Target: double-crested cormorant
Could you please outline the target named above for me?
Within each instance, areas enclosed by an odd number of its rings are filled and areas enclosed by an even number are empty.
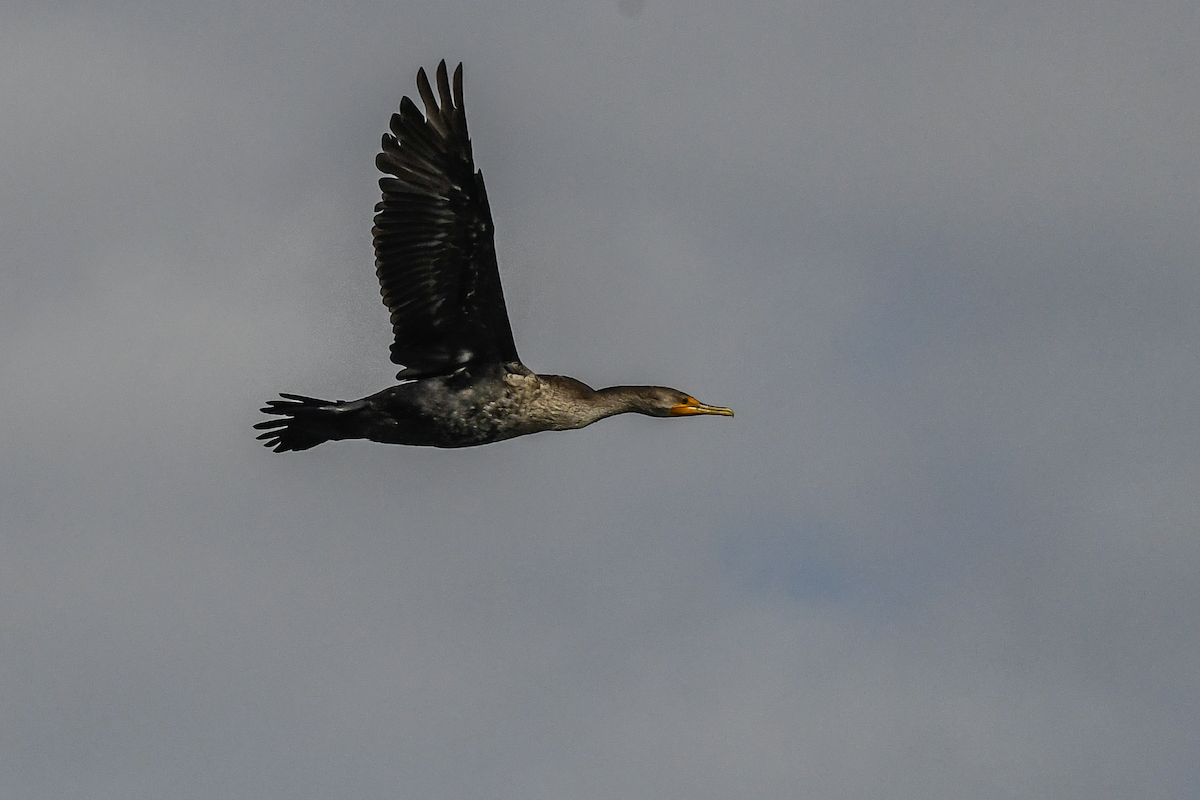
[[[675,389],[649,386],[619,386],[595,390],[570,377],[535,374],[520,362],[506,313],[493,242],[493,225],[481,171],[475,171],[463,105],[462,64],[455,70],[452,93],[444,60],[436,70],[437,98],[423,69],[418,71],[417,86],[426,108],[426,117],[406,95],[392,118],[375,165],[385,174],[373,230],[377,272],[383,301],[390,311],[394,337],[390,361],[405,367],[397,375],[400,384],[356,401],[326,401],[285,393],[261,410],[277,417],[253,426],[266,432],[257,437],[277,452],[308,449],[329,440],[363,438],[378,442],[451,448],[479,445],[541,431],[582,428],[605,417],[630,412],[662,417],[709,414],[733,416],[731,409],[708,406]]]

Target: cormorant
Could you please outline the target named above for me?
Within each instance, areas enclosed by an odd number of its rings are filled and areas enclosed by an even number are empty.
[[[405,367],[397,375],[400,384],[355,401],[327,401],[291,394],[269,402],[262,412],[280,417],[253,426],[266,432],[257,437],[276,451],[305,450],[329,440],[363,438],[378,442],[451,448],[479,445],[541,431],[577,429],[614,414],[633,412],[654,416],[734,415],[730,409],[705,405],[679,390],[652,386],[620,386],[594,390],[572,377],[533,374],[518,358],[504,302],[493,241],[493,225],[481,171],[475,170],[463,105],[462,64],[454,72],[452,93],[444,60],[436,70],[437,98],[423,69],[418,70],[417,86],[426,109],[425,117],[407,96],[403,97],[376,160],[382,192],[373,229],[377,273],[394,332],[390,361]]]

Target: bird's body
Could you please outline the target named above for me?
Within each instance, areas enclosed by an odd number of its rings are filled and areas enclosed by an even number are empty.
[[[655,416],[732,415],[731,410],[704,405],[678,390],[649,386],[624,386],[595,390],[570,377],[535,374],[520,362],[509,325],[493,245],[491,216],[481,172],[475,171],[462,103],[462,66],[455,73],[452,93],[444,61],[436,72],[440,106],[422,69],[418,74],[418,85],[428,116],[424,118],[406,96],[391,121],[392,135],[385,134],[377,165],[386,176],[379,181],[384,198],[376,207],[375,229],[376,269],[393,327],[392,362],[406,366],[397,376],[402,383],[356,401],[326,401],[286,393],[262,410],[279,418],[257,424],[266,445],[278,451],[303,450],[329,440],[362,438],[385,443],[453,448],[480,445],[541,431],[577,429],[614,414],[633,412]]]
[[[480,445],[542,431],[578,429],[615,414],[638,410],[655,416],[653,406],[644,403],[647,388],[667,395],[666,401],[673,404],[679,392],[659,387],[612,387],[596,391],[571,377],[534,374],[517,362],[504,365],[489,365],[481,370],[463,369],[452,374],[405,382],[359,400],[330,402],[286,394],[287,401],[274,401],[273,411],[286,413],[297,419],[307,419],[303,429],[316,441],[362,438],[383,443],[453,448]],[[283,442],[292,446],[286,449],[305,449],[305,441],[283,435]]]

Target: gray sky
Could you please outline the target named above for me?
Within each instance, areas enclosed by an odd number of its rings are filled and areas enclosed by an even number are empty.
[[[1200,15],[1190,2],[554,2],[289,3],[71,3],[0,11],[0,367],[6,392],[0,426],[0,794],[6,798],[834,799],[838,798],[1200,798],[1200,418]],[[262,450],[250,430],[262,401],[279,391],[354,398],[390,385],[387,318],[373,276],[370,232],[379,134],[419,66],[465,60],[467,115],[496,218],[497,244],[518,347],[529,366],[599,384],[663,383],[737,410],[737,419],[655,420],[633,416],[457,453],[341,442],[285,457]]]

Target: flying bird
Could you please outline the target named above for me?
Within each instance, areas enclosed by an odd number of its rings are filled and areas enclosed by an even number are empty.
[[[417,73],[417,87],[425,108],[424,116],[408,96],[403,97],[376,159],[382,193],[373,227],[377,275],[394,332],[390,361],[404,368],[396,376],[401,383],[356,401],[328,401],[288,393],[261,409],[272,418],[254,425],[265,445],[276,452],[305,450],[327,441],[359,438],[385,443],[453,448],[480,445],[542,431],[577,429],[613,415],[632,412],[659,417],[734,414],[730,409],[706,405],[678,389],[654,386],[617,386],[595,390],[571,377],[536,374],[522,364],[515,346],[502,291],[493,239],[493,224],[482,175],[474,166],[463,103],[462,64],[454,71],[452,91],[444,60],[436,71],[437,96],[422,68]]]

